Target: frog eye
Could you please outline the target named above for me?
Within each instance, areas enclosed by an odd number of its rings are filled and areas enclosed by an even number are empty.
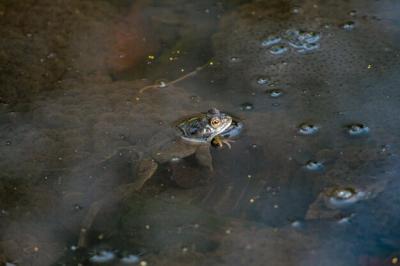
[[[221,124],[221,120],[217,117],[213,117],[210,121],[211,126],[214,128],[216,128],[220,126]]]

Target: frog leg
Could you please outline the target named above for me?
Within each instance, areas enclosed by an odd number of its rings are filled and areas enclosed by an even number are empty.
[[[91,228],[94,221],[97,215],[105,204],[110,201],[119,202],[129,197],[134,193],[141,190],[146,181],[152,177],[158,168],[158,164],[154,160],[150,158],[144,158],[139,161],[136,170],[136,177],[134,181],[130,183],[121,185],[116,188],[108,195],[103,199],[93,202],[90,206],[82,222],[79,236],[78,241],[78,248],[87,248],[87,233]]]
[[[212,158],[210,150],[210,146],[209,144],[205,144],[199,146],[196,151],[195,156],[200,165],[207,167],[210,171],[213,171]]]
[[[235,142],[234,140],[226,139],[223,138],[219,136],[217,136],[212,140],[212,144],[213,144],[221,148],[225,144],[230,150],[231,148],[231,144],[229,143]]]
[[[153,176],[156,171],[158,167],[158,163],[157,163],[151,158],[144,158],[138,162],[138,164],[135,170],[136,170],[136,177],[134,181],[130,183],[123,185],[120,186],[116,189],[120,190],[119,193],[120,193],[125,196],[123,197],[128,197],[133,193],[140,190],[149,179]]]

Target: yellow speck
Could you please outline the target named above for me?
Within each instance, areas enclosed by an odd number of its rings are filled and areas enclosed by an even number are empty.
[[[180,50],[178,50],[177,49],[176,54],[180,54]]]
[[[175,59],[173,57],[169,57],[169,60],[172,61]]]
[[[154,55],[150,55],[149,54],[148,59],[153,60],[155,59],[155,56]]]
[[[397,257],[393,257],[391,261],[393,265],[394,264],[396,264],[400,261],[399,260]]]
[[[374,65],[370,64],[366,67],[369,69],[371,69],[373,66]]]
[[[186,70],[182,68],[181,71],[182,72],[184,72]]]
[[[213,66],[214,64],[213,60],[212,62],[211,60],[209,63],[210,66]]]
[[[140,266],[147,266],[148,265],[146,261],[141,261],[140,264]]]
[[[255,201],[254,197],[253,199],[252,197],[249,201],[251,202],[249,203],[254,203]]]

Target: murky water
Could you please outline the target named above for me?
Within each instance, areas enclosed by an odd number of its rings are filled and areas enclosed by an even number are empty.
[[[0,2],[1,40],[0,151],[0,263],[8,265],[334,265],[400,265],[399,159],[400,105],[400,36],[399,3],[391,0],[309,1],[217,1],[170,0],[77,1],[24,0]],[[211,147],[212,168],[199,164],[204,158],[188,150],[167,147],[174,142],[171,130],[175,121],[193,114],[206,111],[213,107],[229,112],[242,121],[245,128],[230,149]],[[139,177],[147,174],[151,177],[141,188],[131,187]],[[150,153],[163,157],[157,162],[145,160]]]

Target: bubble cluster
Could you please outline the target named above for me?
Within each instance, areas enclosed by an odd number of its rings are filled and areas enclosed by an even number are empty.
[[[274,55],[280,55],[286,53],[290,47],[299,53],[304,53],[313,51],[318,49],[320,46],[319,42],[321,37],[319,33],[313,31],[309,31],[294,29],[290,29],[285,32],[279,35],[272,35],[261,41],[261,47],[269,47],[269,52]]]
[[[289,45],[295,49],[299,52],[302,53],[318,49],[319,47],[320,34],[312,31],[294,30],[290,30],[286,31],[286,39]]]

